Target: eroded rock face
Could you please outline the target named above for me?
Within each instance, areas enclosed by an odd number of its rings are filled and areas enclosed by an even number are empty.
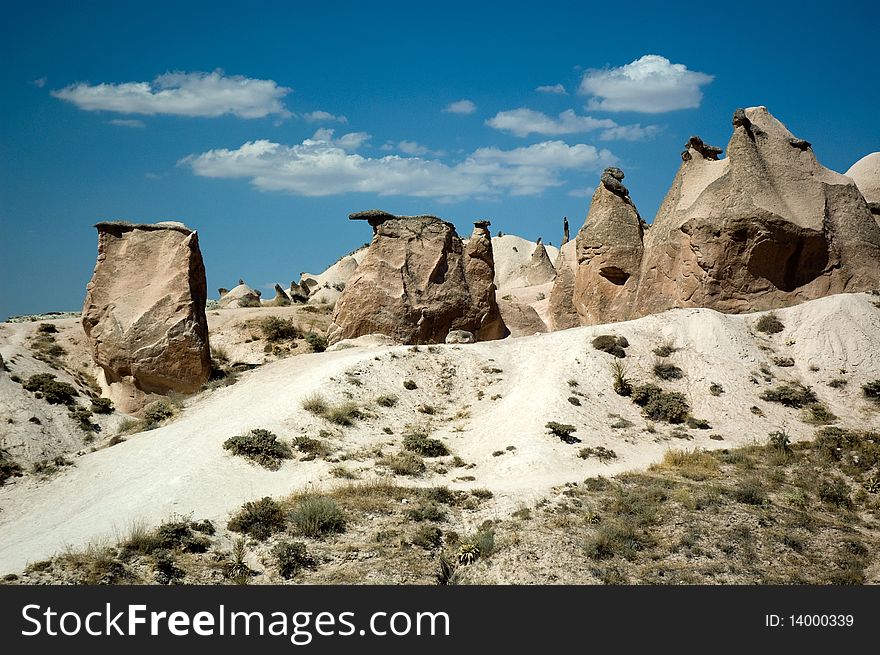
[[[795,137],[763,107],[736,110],[733,120],[734,130],[724,159],[718,158],[722,151],[693,136],[686,145],[679,171],[649,230],[645,230],[616,170],[606,169],[592,202],[587,221],[578,235],[574,285],[561,266],[551,298],[551,321],[555,330],[571,325],[573,308],[580,326],[629,319],[678,307],[707,307],[726,312],[740,312],[781,307],[836,293],[862,291],[877,287],[880,276],[880,230],[854,181],[819,165],[808,141]],[[567,288],[572,288],[572,308],[567,305]]]
[[[576,236],[576,269],[572,304],[577,314],[579,324],[586,325],[608,322],[608,317],[627,315],[635,295],[643,253],[643,229],[641,219],[623,183],[623,172],[615,168],[606,170],[593,196],[589,212],[584,225]]]
[[[560,248],[555,265],[557,273],[551,292],[549,306],[549,329],[554,330],[569,329],[581,325],[579,317],[574,305],[575,284],[577,269],[576,241],[569,241]]]
[[[108,394],[120,410],[130,412],[140,410],[150,394],[191,393],[199,390],[209,377],[211,367],[205,306],[207,295],[205,270],[199,247],[197,233],[178,223],[161,223],[153,225],[136,225],[119,222],[98,223],[98,257],[93,276],[88,285],[82,316],[82,324],[91,347],[94,360],[101,369]]]
[[[375,210],[350,215],[351,220],[367,220],[373,228],[374,237],[365,256],[345,287],[336,305],[328,336],[330,343],[373,333],[385,334],[407,344],[443,343],[450,330],[463,330],[474,333],[478,340],[497,339],[507,334],[495,301],[494,266],[488,223],[478,223],[465,249],[453,225],[433,216],[396,216]]]
[[[727,146],[727,158],[717,161],[690,147],[691,159],[684,161],[645,239],[645,252],[635,305],[626,318],[640,316],[674,307],[703,306],[730,313],[780,307],[835,293],[866,290],[876,286],[880,269],[880,232],[854,182],[819,165],[809,143],[794,136],[763,107],[755,107],[735,112],[733,134]]]

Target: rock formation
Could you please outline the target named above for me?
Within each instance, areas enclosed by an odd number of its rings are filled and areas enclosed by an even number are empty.
[[[545,284],[554,280],[556,276],[556,271],[544,245],[539,237],[524,276],[527,282],[531,286]]]
[[[297,303],[304,303],[308,301],[310,293],[309,287],[305,281],[298,285],[295,281],[291,281],[289,290],[287,294],[292,302]]]
[[[564,245],[569,242],[570,238],[569,223],[566,216],[563,220],[563,239],[561,245]]]
[[[234,308],[257,307],[261,307],[261,292],[253,289],[246,285],[243,281],[239,280],[239,284],[221,296],[217,306],[220,308]]]
[[[577,269],[576,242],[570,241],[560,248],[555,265],[557,273],[550,295],[548,325],[551,330],[559,330],[577,327],[581,324],[573,302]]]
[[[854,181],[819,165],[809,143],[794,136],[762,106],[734,112],[734,130],[724,159],[719,159],[720,150],[693,136],[687,143],[678,173],[650,229],[645,231],[616,171],[606,170],[592,203],[588,218],[577,238],[577,271],[572,301],[579,325],[630,319],[676,307],[708,307],[728,313],[780,307],[831,294],[876,288],[880,274],[880,230]],[[572,322],[571,309],[565,305],[564,277],[560,271],[551,301],[552,322],[556,330]]]
[[[268,306],[273,306],[277,307],[288,306],[291,304],[291,299],[282,287],[276,283],[274,286],[275,295],[273,299],[264,303]]]
[[[330,343],[373,333],[385,334],[405,343],[443,343],[449,332],[457,329],[472,332],[478,340],[503,338],[507,334],[495,301],[494,264],[488,222],[478,222],[466,248],[452,224],[432,216],[397,216],[376,210],[349,215],[351,220],[367,220],[373,228],[374,235],[368,250],[338,299],[328,335]]]
[[[152,225],[138,225],[121,222],[104,222],[96,225],[98,232],[98,256],[93,276],[88,285],[82,315],[82,324],[96,363],[102,371],[102,384],[119,410],[130,412],[140,410],[150,394],[191,393],[199,390],[209,377],[211,367],[205,306],[207,295],[205,270],[196,233],[179,223],[165,222]]]
[[[853,180],[867,202],[870,210],[879,224],[880,222],[880,152],[874,152],[864,157],[854,164],[845,174]]]

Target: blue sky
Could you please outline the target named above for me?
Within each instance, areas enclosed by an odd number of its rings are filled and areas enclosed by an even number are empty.
[[[180,220],[199,231],[211,295],[241,277],[258,289],[299,278],[300,271],[316,272],[370,238],[369,226],[346,220],[349,212],[376,207],[397,213],[433,213],[454,222],[461,233],[469,233],[472,220],[490,218],[493,230],[559,243],[562,215],[580,228],[601,169],[610,162],[624,169],[631,194],[644,217],[651,221],[678,167],[683,143],[694,133],[713,145],[726,146],[734,108],[764,104],[799,137],[810,140],[822,164],[842,172],[866,153],[880,149],[876,2],[771,3],[445,2],[429,8],[425,3],[161,2],[6,2],[0,8],[0,238],[0,315],[80,308],[96,257],[95,221],[113,219],[137,221]]]

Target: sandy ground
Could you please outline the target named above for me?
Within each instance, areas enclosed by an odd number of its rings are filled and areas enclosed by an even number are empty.
[[[406,424],[429,425],[457,456],[476,466],[468,469],[432,466],[415,484],[490,488],[495,494],[494,511],[501,515],[544,496],[554,485],[648,466],[672,447],[720,448],[766,440],[768,432],[784,428],[796,439],[812,437],[815,427],[800,421],[800,412],[758,399],[759,393],[783,380],[798,380],[811,386],[844,428],[880,427],[880,412],[858,393],[861,383],[880,377],[880,313],[867,293],[824,298],[776,312],[787,328],[772,337],[753,331],[758,314],[730,316],[704,309],[680,309],[628,322],[462,346],[354,348],[282,359],[245,373],[237,384],[192,398],[178,420],[164,427],[136,435],[119,445],[82,456],[48,481],[25,477],[0,488],[0,572],[16,571],[65,547],[113,537],[138,520],[156,523],[176,513],[221,521],[244,501],[267,495],[281,495],[311,485],[333,485],[328,460],[288,461],[275,473],[229,455],[221,448],[225,438],[256,427],[269,429],[286,439],[327,430],[335,457],[364,477],[383,472],[376,462],[378,450],[395,451]],[[685,379],[660,384],[687,395],[694,416],[710,421],[711,430],[687,430],[684,441],[666,424],[656,424],[653,433],[635,405],[611,391],[611,356],[590,347],[593,336],[608,333],[625,336],[631,344],[623,361],[633,381],[652,381],[653,348],[670,340],[680,349],[668,359],[685,370]],[[333,402],[351,399],[365,408],[370,416],[345,429],[333,426],[301,409],[301,399],[317,391]],[[547,421],[575,424],[581,443],[568,445],[546,433]],[[581,446],[612,448],[619,457],[610,464],[577,457]],[[393,409],[377,406],[374,397],[391,392],[401,399]],[[793,357],[795,366],[780,368],[771,362],[775,356]],[[836,376],[849,382],[842,390],[826,386]],[[720,397],[707,392],[711,382],[724,386]],[[632,427],[612,428],[620,416],[632,422]],[[415,380],[419,388],[407,392],[401,381]],[[427,404],[437,410],[431,417],[418,410]],[[767,366],[774,381],[767,382],[759,367]],[[765,416],[755,416],[752,406],[759,407]],[[723,441],[709,439],[710,434],[722,435]]]

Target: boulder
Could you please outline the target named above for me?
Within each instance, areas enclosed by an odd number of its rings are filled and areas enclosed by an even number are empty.
[[[219,299],[218,304],[218,308],[236,308],[257,307],[261,307],[261,292],[253,289],[242,282],[230,290]]]
[[[491,241],[486,225],[478,224],[466,249],[452,224],[433,216],[397,216],[374,210],[350,215],[351,220],[367,220],[373,228],[373,239],[355,272],[347,282],[336,304],[328,335],[329,343],[373,333],[384,334],[406,344],[443,343],[450,330],[459,329],[473,332],[479,340],[500,338],[507,335],[495,302],[494,269]]]
[[[498,302],[499,310],[506,327],[510,330],[511,336],[515,337],[528,336],[549,331],[548,327],[534,308],[528,304],[500,299]]]
[[[465,330],[452,330],[447,335],[445,339],[445,343],[450,344],[467,344],[474,343],[476,339],[473,333]]]
[[[89,283],[82,313],[82,324],[95,362],[101,370],[102,386],[120,411],[133,412],[141,408],[152,394],[191,393],[199,390],[208,379],[211,367],[205,306],[207,298],[206,275],[196,232],[178,223],[139,225],[122,222],[103,222],[96,225],[98,232],[98,256],[93,275]]]

